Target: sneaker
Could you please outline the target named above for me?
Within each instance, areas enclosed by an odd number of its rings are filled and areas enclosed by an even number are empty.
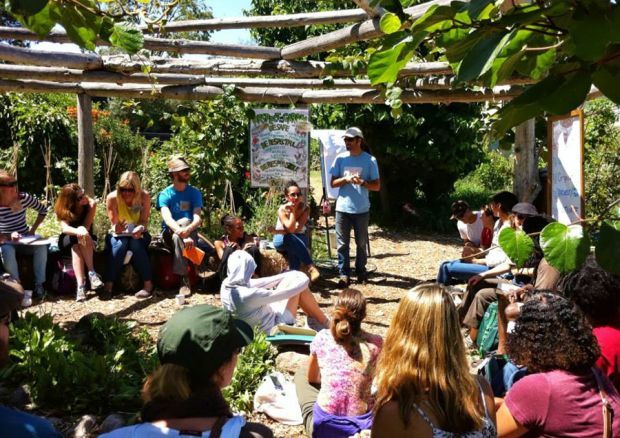
[[[191,295],[192,293],[188,277],[184,276],[181,281],[181,286],[179,290],[179,295],[183,295],[187,297]]]
[[[362,272],[364,273],[357,274],[357,283],[360,284],[364,285],[367,284],[368,280],[368,273],[366,272]]]
[[[86,300],[86,289],[85,285],[81,285],[83,286],[78,286],[76,294],[76,302],[82,302]]]
[[[339,278],[338,283],[338,287],[343,288],[344,288],[348,287],[350,282],[349,277],[345,275],[341,275]]]
[[[45,292],[44,288],[42,284],[36,284],[33,293],[34,297],[41,299],[44,296]]]
[[[92,289],[94,290],[102,288],[104,285],[99,275],[94,271],[90,271],[89,273],[88,271],[88,276],[91,288]]]

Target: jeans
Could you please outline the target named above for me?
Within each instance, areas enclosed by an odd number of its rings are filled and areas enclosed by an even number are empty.
[[[470,278],[489,269],[486,265],[482,265],[470,263],[464,263],[457,260],[455,261],[445,261],[441,263],[437,277],[437,282],[441,284],[448,285],[461,282],[466,282]]]
[[[277,234],[274,236],[273,243],[276,250],[281,251],[285,251],[288,261],[290,269],[295,270],[299,270],[301,263],[308,265],[314,264],[308,248],[308,239],[306,235],[302,233],[296,234],[288,234]]]
[[[107,268],[105,276],[105,281],[112,282],[116,280],[122,269],[125,256],[128,250],[133,253],[131,262],[143,281],[152,281],[152,270],[147,250],[151,240],[151,236],[148,232],[144,232],[142,238],[138,239],[129,236],[119,237],[115,237],[111,234],[106,235]]]
[[[349,276],[350,272],[349,249],[351,228],[354,232],[356,245],[356,254],[355,269],[358,276],[366,273],[368,234],[369,213],[353,214],[336,211],[336,222],[335,226],[336,230],[339,274]]]
[[[14,278],[18,280],[20,279],[18,266],[16,258],[16,253],[33,255],[33,268],[35,280],[35,285],[41,285],[45,283],[48,246],[32,244],[34,245],[12,244],[7,243],[0,245],[0,257],[5,270]]]

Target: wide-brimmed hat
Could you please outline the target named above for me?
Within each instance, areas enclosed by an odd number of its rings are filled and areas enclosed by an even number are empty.
[[[536,216],[539,214],[536,208],[533,204],[525,202],[521,202],[514,205],[511,211],[515,214],[521,214],[531,216]]]
[[[451,209],[452,214],[450,218],[450,220],[458,219],[460,220],[465,212],[470,208],[469,204],[466,201],[462,200],[457,200],[452,204]]]
[[[169,173],[170,172],[178,172],[190,168],[189,164],[185,161],[185,159],[181,157],[177,157],[170,160],[169,160],[167,164]]]
[[[235,318],[226,310],[205,304],[187,308],[175,313],[165,325],[160,329],[157,345],[159,359],[162,364],[171,363],[187,368],[194,379],[208,379],[227,361],[231,358],[233,352],[249,344],[253,339],[253,330],[248,324],[241,320]]]
[[[349,128],[348,128],[343,136],[345,138],[353,138],[358,137],[362,139],[364,139],[363,133],[362,133],[361,129],[360,129],[356,127],[351,127]]]

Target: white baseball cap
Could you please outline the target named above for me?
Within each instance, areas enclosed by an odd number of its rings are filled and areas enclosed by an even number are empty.
[[[363,133],[362,132],[359,128],[355,127],[352,127],[348,128],[343,136],[343,137],[348,138],[353,138],[358,137],[364,139]]]

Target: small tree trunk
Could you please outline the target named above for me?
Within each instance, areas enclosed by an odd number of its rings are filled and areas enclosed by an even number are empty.
[[[533,202],[541,189],[541,184],[539,178],[537,164],[538,157],[535,145],[535,122],[533,118],[515,127],[515,155],[514,178],[513,189],[520,202]]]
[[[77,102],[78,112],[78,183],[84,190],[87,195],[94,196],[94,142],[92,112],[92,101],[91,97],[85,94],[78,94]]]

